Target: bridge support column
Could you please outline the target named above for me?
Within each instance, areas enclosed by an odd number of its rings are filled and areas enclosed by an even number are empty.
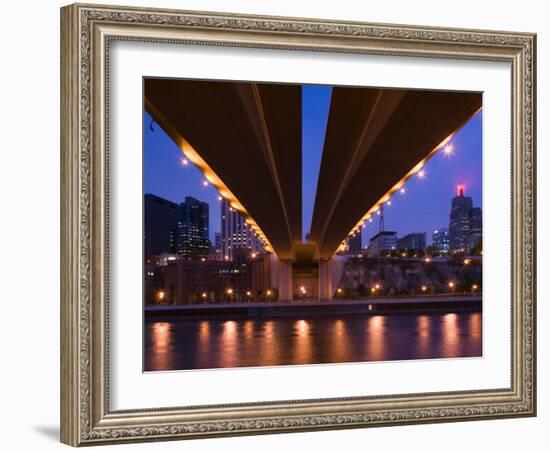
[[[288,260],[282,260],[271,254],[272,266],[271,274],[272,286],[278,290],[278,299],[281,301],[291,301],[293,297],[293,287],[292,266],[292,262]]]
[[[292,266],[292,261],[280,260],[279,261],[278,291],[279,300],[286,301],[291,301],[293,298],[293,289]]]
[[[332,277],[331,264],[331,259],[319,259],[319,269],[318,273],[319,281],[319,300],[331,300],[333,295]]]

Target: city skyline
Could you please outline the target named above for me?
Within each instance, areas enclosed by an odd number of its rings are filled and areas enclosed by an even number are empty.
[[[449,143],[452,153],[439,152],[425,164],[423,169],[424,177],[413,176],[405,185],[405,195],[396,194],[384,210],[386,230],[396,231],[399,237],[416,232],[426,232],[430,244],[432,233],[435,229],[449,227],[450,200],[456,193],[456,185],[464,185],[465,194],[472,198],[475,205],[482,208],[482,111],[475,115],[453,137]],[[178,204],[188,195],[210,204],[209,240],[214,243],[216,232],[221,231],[221,218],[218,192],[210,185],[205,186],[203,174],[189,161],[185,159],[180,149],[150,116],[144,111],[144,193],[151,193]],[[303,201],[302,208],[303,236],[308,232],[312,214],[330,100],[331,86],[303,86],[302,111],[303,115],[302,136],[302,172],[303,182],[302,191]],[[378,231],[378,218],[367,224],[362,233],[363,247]]]

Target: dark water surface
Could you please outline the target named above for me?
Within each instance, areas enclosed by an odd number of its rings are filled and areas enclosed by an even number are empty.
[[[237,319],[156,318],[145,321],[144,352],[145,371],[240,367],[394,360],[482,356],[482,317],[480,312],[446,313],[371,315],[367,314],[346,315],[335,318],[326,316]]]

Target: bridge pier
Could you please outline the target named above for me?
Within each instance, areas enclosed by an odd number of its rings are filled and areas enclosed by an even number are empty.
[[[319,260],[319,269],[318,273],[319,281],[319,300],[332,300],[334,293],[340,282],[346,259],[345,256],[336,255],[330,258],[323,258]]]
[[[326,259],[324,258],[319,260],[319,271],[318,269],[319,287],[318,291],[319,293],[319,300],[331,300],[333,296],[333,291],[331,267],[331,259]]]
[[[279,259],[276,255],[272,254],[271,257],[271,285],[278,290],[278,299],[284,301],[290,301],[293,297],[293,288],[292,261]]]

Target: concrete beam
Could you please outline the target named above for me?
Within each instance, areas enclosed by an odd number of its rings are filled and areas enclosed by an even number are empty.
[[[297,85],[287,85],[147,78],[144,83],[145,108],[179,146],[189,153],[190,158],[221,191],[241,207],[243,215],[252,219],[266,237],[276,253],[283,259],[292,257],[292,242],[301,238],[301,87]]]
[[[337,87],[333,90],[310,236],[311,241],[317,244],[320,258],[329,258],[361,218],[394,186],[443,141],[460,128],[481,108],[481,94],[475,93]]]

